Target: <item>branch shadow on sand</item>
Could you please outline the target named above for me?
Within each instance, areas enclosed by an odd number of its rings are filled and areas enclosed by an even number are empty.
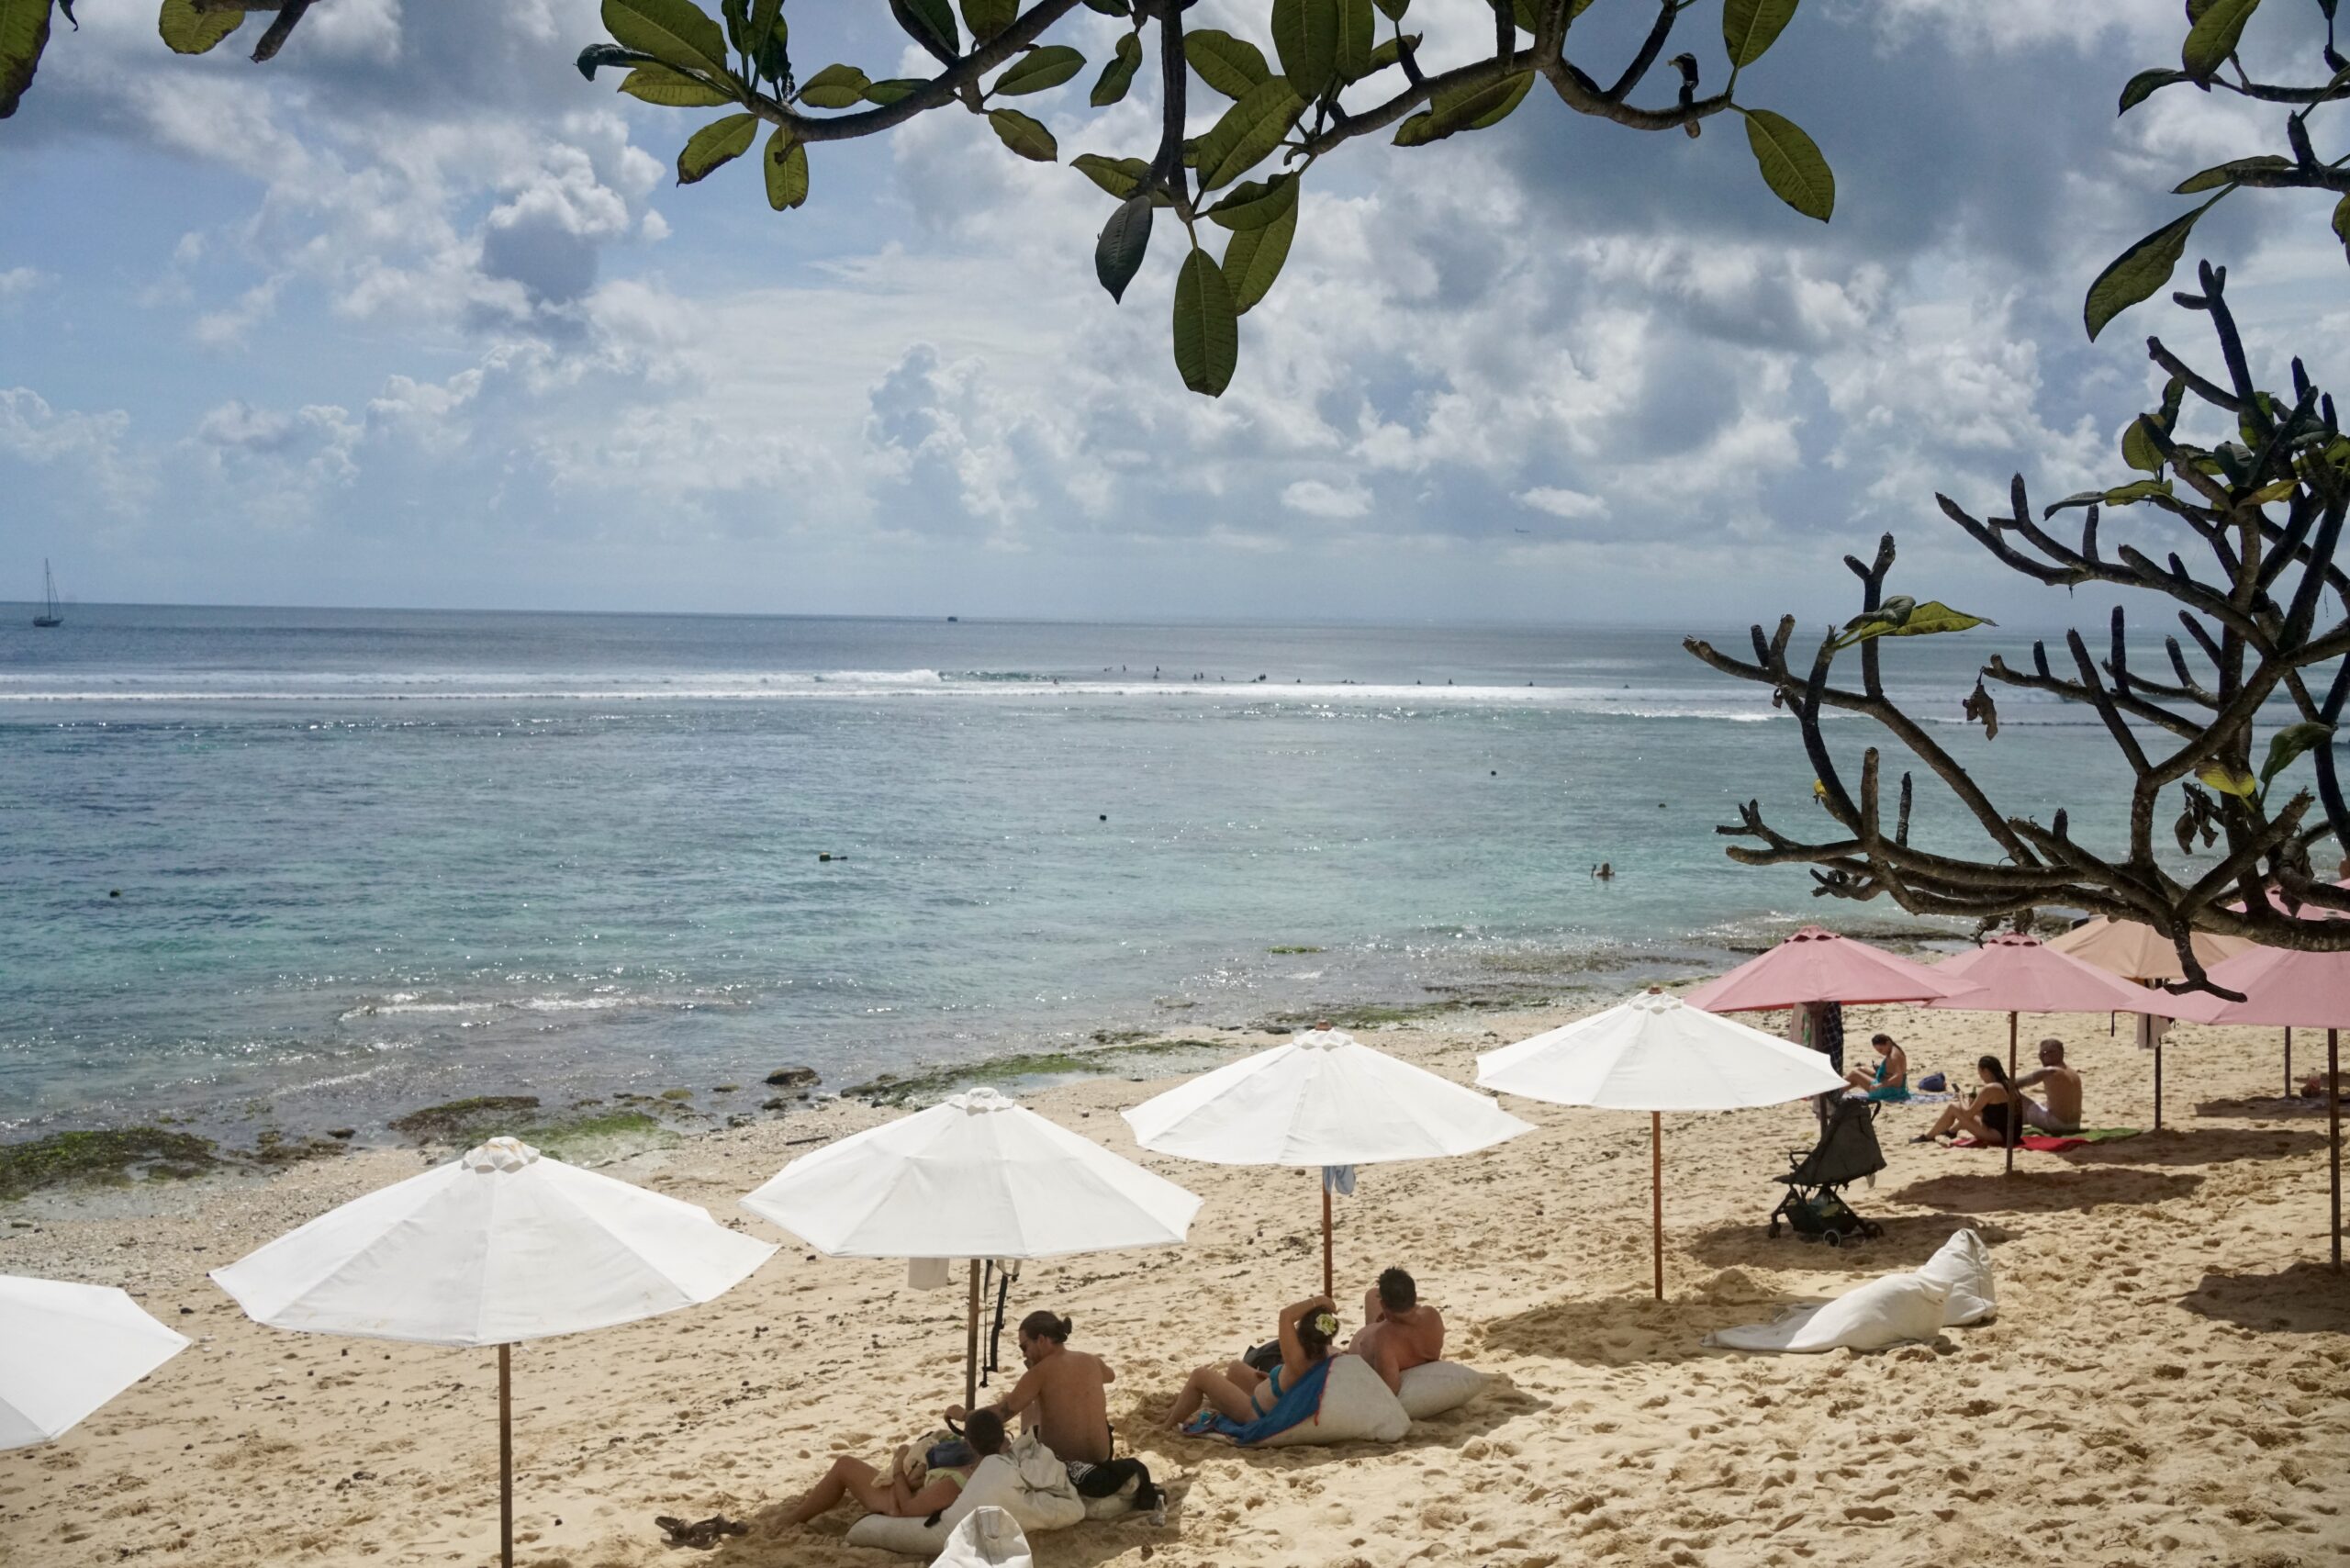
[[[2180,1298],[2179,1305],[2190,1312],[2256,1331],[2293,1333],[2350,1333],[2350,1273],[2337,1271],[2324,1262],[2302,1261],[2274,1272],[2240,1274],[2207,1273],[2199,1286]]]
[[[2263,1128],[2231,1126],[2196,1126],[2184,1128],[2169,1127],[2133,1138],[2093,1144],[2064,1152],[2061,1158],[2076,1169],[2128,1165],[2185,1167],[2216,1164],[2237,1160],[2288,1158],[2324,1147],[2323,1133],[2309,1128]]]
[[[2020,1171],[2010,1177],[1997,1170],[1929,1177],[1890,1194],[1891,1201],[1911,1206],[1940,1209],[1955,1214],[2059,1212],[2106,1204],[2151,1204],[2186,1196],[2203,1184],[2201,1175],[2136,1168],[2077,1168],[2064,1172]]]
[[[1884,1229],[1879,1238],[1849,1239],[1833,1249],[1818,1242],[1805,1243],[1785,1229],[1777,1238],[1769,1238],[1764,1222],[1718,1226],[1696,1236],[1684,1249],[1690,1256],[1718,1268],[1750,1267],[1842,1273],[1874,1273],[1918,1267],[1927,1261],[1958,1230],[1974,1228],[1988,1245],[2011,1240],[2015,1233],[1998,1226],[1944,1214],[1877,1217],[1867,1213],[1865,1193],[1847,1195],[1857,1198],[1855,1207]]]

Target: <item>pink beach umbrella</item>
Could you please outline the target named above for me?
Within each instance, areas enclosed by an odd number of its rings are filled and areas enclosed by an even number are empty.
[[[2338,1032],[2350,1025],[2350,953],[2310,953],[2261,946],[2210,969],[2211,981],[2247,997],[2244,1002],[2214,1002],[2204,1020],[2214,1023],[2324,1027],[2327,1034],[2327,1089],[2332,1215],[2331,1261],[2337,1271],[2342,1266],[2341,1157]]]
[[[1929,1006],[1956,1010],[2006,1012],[2009,1018],[2009,1075],[2012,1081],[2017,1070],[2018,1019],[2020,1013],[2150,1013],[2165,1017],[2206,1018],[2210,1009],[2209,998],[2185,998],[2135,985],[2053,949],[2031,936],[2008,933],[1936,965],[1937,972],[1949,982],[1970,988],[1949,999],[1927,1002]],[[2014,1151],[2022,1131],[2020,1107],[2011,1107],[2006,1169],[2012,1172]],[[2160,1127],[2160,1047],[2158,1043],[2155,1078],[2156,1127]]]
[[[1860,1003],[1938,1001],[1967,988],[1930,968],[1820,927],[1806,925],[1767,952],[1684,995],[1684,1003],[1715,1013],[1786,1009],[1815,1003]]]

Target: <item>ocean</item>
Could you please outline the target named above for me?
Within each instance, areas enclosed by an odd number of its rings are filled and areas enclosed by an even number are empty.
[[[834,1089],[890,1073],[1169,1031],[1223,1039],[1316,1014],[1613,993],[1724,966],[1810,918],[1855,929],[1907,922],[1890,906],[1814,900],[1804,869],[1737,868],[1714,828],[1755,797],[1783,829],[1825,829],[1796,728],[1760,691],[1713,675],[1660,630],[1070,623],[74,606],[54,631],[9,615],[0,648],[0,1139],[174,1116],[197,1126],[375,1129],[401,1110],[485,1092],[569,1099],[677,1088],[744,1111],[770,1069],[805,1064]],[[2110,833],[2121,766],[2088,714],[2002,692],[1999,739],[1963,724],[1958,705],[1989,651],[2022,657],[2030,639],[1990,631],[1887,644],[1888,675],[2011,808],[2041,815],[2072,797],[2076,836]],[[1921,780],[1919,834],[1969,845],[1959,820]],[[1839,724],[1854,776],[1864,725]],[[1720,646],[1744,648],[1743,629],[1703,628]]]

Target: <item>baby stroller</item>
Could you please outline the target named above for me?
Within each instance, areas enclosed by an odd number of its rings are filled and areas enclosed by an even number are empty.
[[[1818,1144],[1808,1151],[1790,1152],[1791,1171],[1774,1179],[1789,1189],[1771,1215],[1767,1235],[1774,1238],[1780,1235],[1783,1222],[1800,1240],[1839,1246],[1851,1238],[1875,1238],[1883,1234],[1882,1226],[1859,1215],[1841,1197],[1838,1189],[1886,1168],[1873,1125],[1879,1104],[1863,1099],[1847,1098],[1835,1102]]]

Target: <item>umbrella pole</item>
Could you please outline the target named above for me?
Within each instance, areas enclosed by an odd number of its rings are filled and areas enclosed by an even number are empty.
[[[1329,1178],[1325,1174],[1322,1185],[1322,1211],[1324,1294],[1331,1299],[1335,1305],[1332,1227],[1332,1201]]]
[[[1662,1251],[1661,1138],[1661,1113],[1651,1111],[1652,1239],[1653,1283],[1654,1298],[1660,1302],[1663,1300],[1663,1270]]]
[[[2012,1175],[2016,1148],[2020,1140],[2023,1125],[2020,1092],[2015,1089],[2014,1082],[2018,1069],[2018,1043],[2019,1015],[2011,1011],[2008,1074],[2008,1130],[2006,1138],[2005,1174]]]
[[[2338,1272],[2342,1266],[2341,1130],[2338,1073],[2338,1030],[2330,1026],[2327,1032],[2327,1097],[2329,1126],[2332,1233],[2331,1239],[2332,1266]]]
[[[2294,1090],[2292,1073],[2292,1027],[2287,1026],[2284,1031],[2284,1096],[2289,1100],[2293,1095]]]
[[[967,1417],[976,1405],[977,1370],[981,1300],[981,1260],[974,1259],[969,1261],[968,1307],[967,1339],[966,1396],[964,1403]]]
[[[2154,1131],[2162,1130],[2163,1077],[2163,1041],[2161,1033],[2155,1031],[2150,1020],[2149,1030],[2154,1036]]]
[[[513,1568],[513,1499],[510,1416],[510,1344],[499,1344],[498,1349],[499,1390],[498,1395],[501,1493],[500,1505],[502,1568]]]

